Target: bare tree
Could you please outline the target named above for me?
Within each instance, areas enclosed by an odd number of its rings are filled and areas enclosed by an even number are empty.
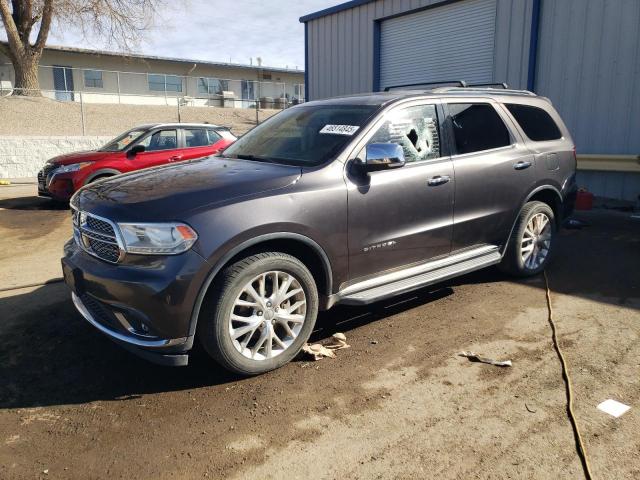
[[[0,51],[9,58],[14,68],[15,76],[15,86],[17,94],[32,95],[39,95],[38,67],[52,24],[61,30],[71,29],[77,31],[85,38],[97,38],[106,45],[114,45],[124,51],[128,51],[139,42],[142,36],[153,24],[160,6],[165,0],[0,0],[0,15],[8,40],[7,44],[0,43]]]

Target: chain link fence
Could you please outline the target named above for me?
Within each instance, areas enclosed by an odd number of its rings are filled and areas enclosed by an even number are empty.
[[[304,102],[304,84],[292,83],[149,73],[124,72],[63,67],[41,66],[39,75],[42,89],[31,91],[13,88],[13,70],[11,65],[0,65],[0,111],[4,120],[0,124],[0,135],[114,135],[126,129],[142,123],[165,122],[206,122],[228,126],[240,134],[277,112],[291,106]]]

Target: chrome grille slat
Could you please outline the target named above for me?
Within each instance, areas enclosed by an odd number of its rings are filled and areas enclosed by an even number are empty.
[[[88,253],[107,262],[114,263],[118,263],[121,259],[124,253],[122,245],[118,238],[118,234],[114,223],[109,220],[89,213],[72,208],[72,219],[74,231],[74,238],[79,246]]]

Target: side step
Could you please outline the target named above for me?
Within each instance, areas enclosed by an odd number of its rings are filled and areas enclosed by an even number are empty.
[[[365,305],[430,285],[501,262],[501,257],[497,246],[486,246],[459,254],[418,267],[413,267],[407,270],[385,275],[378,278],[357,284],[347,288],[337,294],[337,303],[352,305]],[[377,285],[372,285],[373,281]]]

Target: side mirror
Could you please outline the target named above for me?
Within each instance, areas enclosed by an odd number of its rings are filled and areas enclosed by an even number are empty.
[[[400,145],[393,143],[373,143],[366,146],[365,160],[363,166],[368,171],[382,170],[385,169],[396,168],[404,166],[406,162],[403,149]]]
[[[140,153],[144,152],[147,148],[143,145],[138,144],[138,145],[133,146],[128,152],[128,157],[133,157]]]

